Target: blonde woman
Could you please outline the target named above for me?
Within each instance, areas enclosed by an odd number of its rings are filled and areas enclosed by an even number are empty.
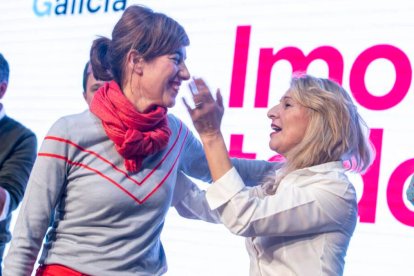
[[[222,222],[232,233],[246,237],[246,244],[250,259],[250,275],[343,275],[346,252],[357,221],[357,200],[355,190],[345,173],[346,171],[363,172],[369,167],[372,161],[372,153],[370,144],[367,138],[367,128],[347,92],[339,85],[331,80],[318,78],[307,75],[299,75],[292,78],[290,87],[278,104],[270,109],[268,113],[271,129],[269,146],[274,151],[284,156],[286,160],[281,168],[271,173],[271,180],[252,188],[246,186],[243,179],[232,165],[220,129],[220,124],[224,109],[221,96],[217,92],[217,101],[214,100],[202,79],[196,79],[195,83],[199,93],[193,95],[197,107],[193,109],[185,103],[195,126],[201,138],[214,182],[207,190],[205,197],[211,209],[219,214]]]

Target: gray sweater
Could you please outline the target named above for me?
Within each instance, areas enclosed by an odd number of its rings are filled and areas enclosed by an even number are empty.
[[[172,131],[168,146],[163,151],[145,158],[141,170],[135,174],[126,172],[123,159],[115,149],[113,143],[104,132],[101,121],[88,111],[79,114],[64,117],[57,121],[50,130],[42,145],[32,173],[15,228],[14,235],[9,252],[5,260],[4,276],[30,275],[47,230],[52,210],[56,208],[54,223],[48,232],[40,260],[41,264],[61,264],[86,274],[103,276],[108,275],[161,275],[167,271],[166,259],[160,238],[165,216],[172,202],[177,175],[181,171],[193,177],[210,182],[210,177],[202,146],[183,123],[174,116],[169,115],[169,125]],[[250,168],[254,162],[236,160],[236,167],[251,174],[243,176],[256,182],[258,173]]]

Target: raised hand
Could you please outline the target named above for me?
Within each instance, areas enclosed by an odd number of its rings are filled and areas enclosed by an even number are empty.
[[[201,138],[208,163],[213,181],[216,181],[232,168],[225,143],[220,129],[221,121],[224,111],[223,102],[219,89],[217,92],[216,101],[212,96],[209,89],[203,80],[197,77],[190,85],[190,90],[192,91],[195,108],[191,108],[183,98],[184,103],[190,115],[194,125]]]
[[[224,113],[224,109],[222,97],[218,88],[216,95],[216,99],[215,101],[209,89],[203,79],[199,78],[194,78],[189,86],[191,90],[195,108],[191,108],[184,98],[183,99],[184,105],[186,106],[194,125],[194,126],[199,134],[201,139],[216,135],[220,133],[220,127],[222,118]]]

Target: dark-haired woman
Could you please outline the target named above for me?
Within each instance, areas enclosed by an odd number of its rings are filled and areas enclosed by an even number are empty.
[[[172,107],[182,82],[191,78],[185,63],[186,55],[185,47],[189,45],[189,40],[182,26],[166,15],[154,12],[148,8],[134,5],[126,9],[112,32],[112,39],[100,37],[92,45],[90,58],[95,78],[108,82],[95,93],[89,110],[77,115],[63,117],[54,124],[44,140],[31,176],[15,229],[12,244],[5,262],[4,276],[30,275],[46,234],[37,275],[118,275],[161,275],[167,271],[166,259],[160,239],[166,213],[171,205],[178,205],[184,210],[186,205],[179,202],[191,199],[191,189],[186,188],[186,181],[175,181],[183,173],[207,181],[211,178],[201,145],[182,122],[174,116],[167,114],[167,108]],[[56,209],[53,225],[46,235],[51,209]],[[236,166],[255,166],[256,162],[235,161]],[[254,178],[258,175],[253,169],[244,169]],[[213,215],[206,220],[217,221]],[[174,194],[176,188],[182,192]]]

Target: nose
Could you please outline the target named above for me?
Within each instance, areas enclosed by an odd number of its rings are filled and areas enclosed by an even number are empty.
[[[269,119],[273,119],[277,117],[278,113],[278,110],[279,104],[276,105],[270,108],[268,112],[267,111],[267,116]]]
[[[188,69],[185,63],[183,61],[180,65],[179,73],[179,77],[184,80],[189,80],[190,78],[190,74]]]

